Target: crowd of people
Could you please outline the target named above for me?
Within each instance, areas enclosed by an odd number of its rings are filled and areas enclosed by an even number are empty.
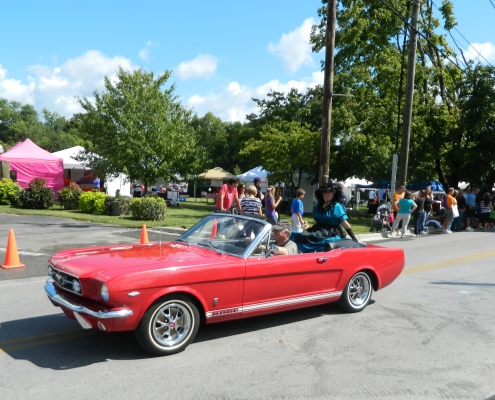
[[[311,228],[304,218],[304,207],[303,200],[306,194],[303,189],[298,189],[291,205],[291,222],[280,221],[276,210],[282,199],[275,196],[275,187],[268,186],[265,196],[261,191],[262,178],[254,178],[254,184],[248,187],[234,178],[220,188],[215,206],[215,212],[229,212],[232,208],[237,213],[250,216],[263,217],[263,205],[266,220],[272,224],[278,250],[277,254],[292,254],[296,244],[299,251],[324,251],[330,249],[330,243],[349,236],[354,242],[358,241],[348,221],[346,210],[347,199],[343,191],[343,183],[322,185],[315,192],[316,201],[312,216],[315,222]],[[400,186],[391,199],[389,190],[385,190],[380,201],[378,192],[370,191],[369,201],[385,203],[391,201],[392,212],[389,219],[393,223],[391,231],[405,238],[410,220],[413,219],[413,236],[427,235],[427,226],[433,223],[438,225],[441,232],[447,234],[464,229],[468,231],[493,228],[495,224],[495,193],[480,195],[479,187],[464,191],[449,188],[444,196],[434,194],[430,186],[413,193],[406,190],[404,186]]]
[[[407,228],[412,215],[413,221],[413,237],[427,234],[426,227],[432,219],[440,228],[442,233],[447,234],[454,232],[492,229],[495,224],[495,192],[480,194],[479,188],[468,189],[464,192],[463,190],[457,190],[452,187],[448,189],[445,195],[434,195],[430,186],[413,193],[406,191],[404,186],[400,186],[395,193],[392,201],[393,219],[392,232],[396,231],[402,237],[406,236]],[[401,232],[397,231],[401,225]]]

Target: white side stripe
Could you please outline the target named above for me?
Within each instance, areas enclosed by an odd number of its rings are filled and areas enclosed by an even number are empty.
[[[342,291],[335,292],[329,292],[318,294],[273,301],[269,302],[260,303],[242,307],[235,307],[227,309],[222,309],[209,312],[205,313],[207,318],[230,314],[236,314],[244,312],[251,312],[264,309],[289,305],[307,302],[329,298],[338,297],[342,295]]]

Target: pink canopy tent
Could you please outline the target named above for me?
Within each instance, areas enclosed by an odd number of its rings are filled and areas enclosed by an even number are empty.
[[[28,188],[30,180],[39,177],[46,179],[47,187],[57,191],[64,187],[64,172],[63,159],[55,156],[39,147],[28,138],[23,142],[19,143],[6,152],[0,155],[0,161],[6,161],[10,162],[10,171],[17,171],[17,181],[21,187]]]

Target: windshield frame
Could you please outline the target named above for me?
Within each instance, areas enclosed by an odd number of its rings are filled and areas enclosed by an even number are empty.
[[[266,234],[270,232],[272,228],[271,224],[263,220],[242,215],[214,213],[207,216],[201,220],[184,233],[174,240],[180,243],[185,243],[191,246],[193,245],[207,248],[220,254],[228,254],[228,255],[240,258],[247,259],[261,243],[262,239],[266,238]],[[259,223],[262,227],[250,244],[245,249],[241,254],[237,254],[221,249],[215,249],[209,246],[203,246],[195,242],[188,241],[187,238],[189,237],[209,220],[213,219],[214,217],[219,221],[229,219],[252,221]]]

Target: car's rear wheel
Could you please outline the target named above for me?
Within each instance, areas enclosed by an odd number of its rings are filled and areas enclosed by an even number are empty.
[[[185,296],[181,295],[172,295],[163,298],[156,302],[147,310],[135,332],[136,337],[140,345],[148,352],[154,355],[161,356],[174,354],[183,351],[192,341],[195,337],[199,327],[199,313],[197,308],[191,300]]]
[[[365,272],[358,272],[349,281],[339,301],[339,305],[344,311],[351,312],[358,312],[364,309],[370,301],[372,295],[373,289],[369,274]]]

